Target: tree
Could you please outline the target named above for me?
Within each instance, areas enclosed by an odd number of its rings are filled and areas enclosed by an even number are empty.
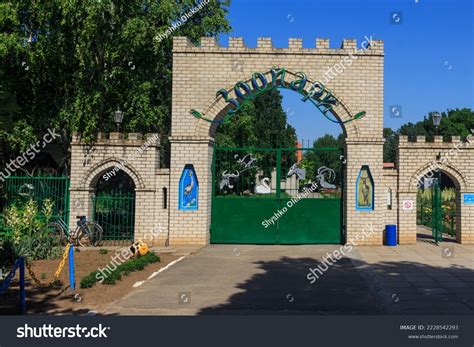
[[[153,132],[168,133],[170,128],[172,47],[172,36],[157,40],[159,34],[163,36],[168,28],[197,4],[191,0],[163,0],[159,1],[143,0],[105,0],[97,1],[63,0],[53,1],[12,0],[0,3],[0,101],[10,100],[8,108],[4,106],[5,102],[0,102],[0,115],[2,123],[8,125],[0,134],[0,139],[6,143],[9,151],[22,151],[45,133],[47,128],[63,129],[62,143],[66,155],[69,144],[69,139],[72,131],[82,131],[86,140],[92,140],[95,133],[99,131],[107,132],[114,130],[113,112],[119,107],[125,111],[124,130],[132,132]],[[230,0],[210,1],[171,34],[186,36],[196,43],[201,36],[212,36],[231,30],[226,17]],[[11,100],[16,100],[17,108],[11,106]]]
[[[257,96],[254,100],[244,103],[241,109],[231,118],[230,122],[221,124],[216,133],[216,144],[220,147],[259,148],[295,148],[297,139],[295,129],[287,123],[287,116],[282,107],[282,96],[278,89],[272,89]],[[225,171],[234,173],[242,168],[236,161],[249,153],[256,159],[256,165],[239,178],[239,194],[246,190],[252,190],[255,183],[255,176],[258,172],[261,177],[270,177],[277,164],[276,151],[254,151],[249,150],[244,152],[225,151],[218,154],[216,161],[216,173],[218,177]],[[285,175],[288,169],[295,161],[296,156],[292,152],[289,156],[283,153],[282,157],[281,174]]]
[[[389,163],[395,163],[396,159],[396,132],[395,132],[390,128],[384,128],[383,131],[383,136],[385,140],[384,146],[383,149],[383,161]]]
[[[439,134],[445,136],[461,136],[462,140],[474,131],[474,111],[467,108],[461,109],[449,110],[446,112],[441,113],[442,117],[439,128]],[[432,118],[432,112],[428,116],[423,118],[423,120],[416,123],[408,123],[401,126],[398,132],[401,135],[406,135],[412,138],[416,137],[417,135],[431,137],[435,136],[435,129]]]
[[[303,163],[303,166],[306,170],[306,178],[315,181],[318,169],[324,166],[334,170],[339,180],[341,178],[340,173],[342,172],[341,151],[330,150],[334,148],[342,149],[343,145],[343,134],[340,134],[337,139],[333,136],[329,134],[325,134],[325,135],[317,139],[313,143],[314,150],[305,152],[304,157],[306,159]]]
[[[295,147],[297,139],[295,130],[291,125],[287,124],[287,116],[282,107],[282,95],[277,89],[273,89],[259,95],[252,101],[245,103],[241,109],[233,116],[230,122],[220,125],[216,133],[216,143],[222,147],[247,147],[270,148],[291,148]]]
[[[410,140],[414,140],[418,136],[425,136],[432,139],[436,131],[432,118],[432,112],[429,115],[424,117],[422,121],[415,123],[410,122],[401,126],[399,130],[394,133],[392,129],[386,128],[384,130],[384,137],[386,141],[384,145],[384,162],[395,162],[396,144],[396,135],[406,135]],[[468,135],[474,133],[474,111],[467,108],[462,109],[448,110],[447,112],[443,112],[439,128],[439,134],[445,137],[456,136],[460,136],[462,140],[465,140]]]

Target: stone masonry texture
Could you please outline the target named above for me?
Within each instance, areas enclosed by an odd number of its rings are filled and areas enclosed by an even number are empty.
[[[202,38],[199,45],[195,45],[184,37],[173,37],[173,58],[171,156],[170,168],[160,167],[160,138],[139,156],[133,156],[136,150],[156,134],[99,134],[93,146],[83,143],[79,134],[75,134],[71,145],[72,157],[71,182],[71,215],[92,213],[92,201],[98,179],[125,158],[132,157],[123,170],[132,178],[136,187],[135,239],[143,239],[155,245],[204,245],[210,242],[212,190],[212,167],[214,135],[218,125],[193,117],[189,111],[195,109],[212,118],[221,119],[227,111],[227,104],[222,98],[216,99],[216,91],[223,88],[230,92],[237,81],[248,82],[254,72],[262,72],[270,82],[269,73],[271,68],[286,68],[288,80],[294,80],[297,72],[304,72],[310,82],[323,81],[327,70],[333,71],[325,86],[336,95],[341,104],[335,108],[336,117],[344,121],[362,111],[366,111],[366,116],[343,126],[345,141],[344,155],[346,160],[343,223],[348,240],[357,238],[359,245],[382,245],[385,224],[398,224],[400,245],[416,243],[416,206],[410,211],[402,210],[401,203],[410,199],[416,204],[417,181],[433,169],[433,163],[439,155],[449,158],[440,169],[454,180],[457,190],[457,241],[463,243],[474,243],[474,205],[463,205],[462,200],[463,193],[474,193],[474,170],[470,166],[474,153],[469,142],[462,143],[456,136],[448,142],[437,136],[434,142],[427,142],[421,137],[410,143],[406,137],[400,137],[395,168],[383,169],[383,99],[384,43],[378,40],[358,43],[354,40],[343,40],[341,48],[331,48],[328,39],[316,39],[316,48],[302,48],[302,39],[290,39],[287,48],[274,48],[270,38],[259,38],[256,49],[247,47],[242,38],[230,38],[228,47],[222,47],[212,38]],[[199,210],[188,211],[178,210],[178,182],[186,164],[193,164],[199,183]],[[355,206],[356,182],[360,170],[364,165],[368,165],[374,181],[374,209],[370,211],[357,211]],[[328,121],[315,110],[314,122]],[[373,231],[368,238],[362,235],[369,227]],[[152,242],[147,235],[154,230]],[[71,228],[76,221],[71,217]],[[388,207],[388,195],[392,197]]]

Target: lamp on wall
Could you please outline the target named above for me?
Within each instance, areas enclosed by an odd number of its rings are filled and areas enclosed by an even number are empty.
[[[436,135],[438,135],[438,130],[441,120],[442,117],[440,113],[438,112],[434,112],[432,116],[432,118],[436,131]]]
[[[120,124],[122,123],[124,114],[122,110],[118,107],[116,111],[114,113],[114,120],[117,125],[117,132],[119,132]]]

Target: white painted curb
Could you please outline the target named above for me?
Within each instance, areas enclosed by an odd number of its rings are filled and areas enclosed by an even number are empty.
[[[134,288],[136,288],[140,286],[149,280],[155,277],[160,273],[167,270],[169,268],[175,264],[179,262],[185,258],[185,256],[183,256],[173,261],[164,267],[153,273],[145,280],[143,281],[139,281],[134,284],[133,285]]]

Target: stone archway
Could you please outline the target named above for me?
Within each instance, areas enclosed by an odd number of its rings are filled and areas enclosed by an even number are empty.
[[[137,182],[139,182],[139,177],[133,168],[125,167],[119,170],[117,165],[105,167],[111,162],[100,165],[106,168],[100,171],[95,176],[91,175],[86,178],[89,183],[89,188],[94,191],[91,204],[91,218],[101,226],[103,230],[103,235],[102,239],[105,245],[127,245],[134,240],[135,233],[136,201]],[[134,178],[129,174],[134,172]]]
[[[173,102],[171,148],[172,153],[170,183],[170,220],[180,222],[170,226],[170,244],[208,244],[210,239],[209,229],[211,217],[211,198],[212,186],[211,167],[213,151],[215,125],[190,115],[192,108],[213,115],[212,119],[220,119],[227,111],[226,101],[215,98],[216,92],[222,88],[229,90],[237,81],[247,81],[255,71],[266,72],[273,67],[285,67],[294,76],[298,70],[306,73],[309,81],[316,81],[322,78],[323,71],[335,68],[339,72],[325,85],[344,101],[341,106],[353,112],[365,111],[367,115],[345,129],[346,143],[345,203],[344,223],[349,240],[369,227],[374,231],[369,238],[363,236],[359,244],[381,244],[385,209],[384,189],[382,180],[383,154],[383,41],[373,41],[367,50],[357,49],[356,40],[344,40],[341,49],[329,48],[329,40],[316,39],[316,48],[302,48],[302,39],[290,39],[288,48],[274,48],[269,38],[259,38],[257,48],[247,48],[241,38],[230,38],[228,47],[220,47],[213,38],[201,38],[201,46],[194,46],[186,37],[174,37],[173,50]],[[193,165],[200,183],[200,208],[194,211],[183,211],[178,209],[178,182],[185,165]],[[368,211],[355,210],[355,187],[359,169],[364,165],[370,167],[375,183],[375,209]],[[352,62],[346,65],[342,63],[344,57]],[[341,118],[342,110],[336,114]]]
[[[135,239],[143,239],[160,226],[160,232],[154,232],[153,238],[147,237],[149,243],[164,245],[166,241],[169,216],[167,205],[168,196],[163,196],[169,185],[169,170],[160,167],[160,142],[158,134],[148,134],[144,136],[137,133],[124,134],[120,133],[98,134],[96,141],[92,144],[83,142],[80,135],[76,133],[73,137],[71,145],[71,175],[70,198],[70,228],[75,228],[75,215],[87,215],[90,219],[93,214],[93,200],[95,196],[95,189],[100,178],[107,174],[113,176],[114,169],[124,173],[133,181],[136,205],[135,211],[134,230]]]
[[[455,185],[457,190],[462,191],[466,191],[467,185],[465,179],[458,169],[453,166],[448,164],[442,165],[438,165],[432,163],[426,164],[419,168],[412,176],[410,180],[409,187],[412,187],[416,189],[419,183],[419,178],[427,176],[429,172],[434,172],[432,171],[438,170],[445,174],[453,181]]]
[[[455,136],[444,142],[442,136],[435,136],[434,141],[428,142],[424,136],[417,136],[416,141],[409,140],[407,136],[400,136],[398,141],[397,154],[398,178],[398,198],[399,202],[398,214],[399,240],[400,244],[416,244],[416,202],[418,183],[427,173],[438,170],[444,173],[454,182],[456,189],[456,236],[457,242],[468,244],[474,243],[474,230],[473,226],[474,204],[465,198],[473,195],[474,188],[473,184],[474,178],[470,167],[474,153],[474,149],[468,137],[465,142],[461,142],[460,137]],[[413,202],[413,209],[403,209],[403,202]]]
[[[420,186],[420,182],[427,178],[431,178],[437,175],[446,175],[454,184],[456,193],[455,202],[456,215],[455,218],[456,222],[454,226],[455,228],[456,241],[460,243],[461,242],[462,228],[461,218],[463,205],[462,206],[461,200],[462,192],[465,192],[467,186],[464,178],[457,168],[456,168],[451,165],[444,165],[440,166],[432,164],[423,165],[411,178],[409,187],[413,187],[412,195],[413,193],[416,197]],[[419,204],[418,199],[416,199],[417,205]],[[418,209],[419,206],[415,207]]]
[[[124,171],[133,181],[135,185],[138,189],[144,188],[144,183],[142,178],[135,168],[134,168],[129,164],[122,165],[120,159],[113,157],[98,163],[88,170],[84,175],[80,183],[81,185],[90,189],[94,189],[96,187],[97,183],[101,177],[105,174],[113,172],[115,167],[120,167],[120,170]]]
[[[354,121],[355,114],[359,117],[365,116],[365,111],[359,113],[351,111],[348,105],[331,90],[326,89],[319,81],[310,78],[303,72],[297,72],[282,68],[274,68],[254,75],[223,90],[230,95],[237,88],[249,87],[248,89],[253,95],[251,99],[258,95],[275,88],[289,89],[303,96],[302,102],[309,101],[316,105],[313,99],[307,96],[317,93],[320,94],[319,101],[327,97],[331,97],[334,102],[329,108],[325,107],[318,108],[321,113],[315,111],[315,122],[319,121],[323,121],[325,117],[340,125],[345,138],[352,137],[357,137],[359,130],[358,122]],[[229,116],[229,111],[234,107],[222,97],[216,97],[214,101],[206,108],[206,114],[209,114],[212,119],[207,119],[208,122],[199,122],[199,126],[195,127],[195,137],[204,131],[209,131],[209,136],[213,138],[218,127],[224,119]],[[259,88],[258,83],[262,83],[262,79],[265,83],[266,87],[262,90],[250,89],[253,88]],[[297,82],[294,89],[290,86],[291,82]],[[244,103],[248,100],[242,100],[239,105]],[[192,113],[199,113],[195,109]]]

